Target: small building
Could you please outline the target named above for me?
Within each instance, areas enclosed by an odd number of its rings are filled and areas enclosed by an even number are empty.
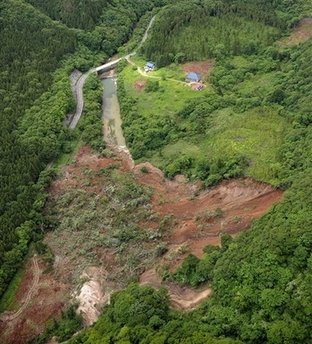
[[[186,77],[186,81],[189,82],[199,82],[201,78],[199,73],[193,72],[189,73]]]
[[[199,84],[196,88],[197,91],[202,91],[200,90],[204,89],[204,85],[203,84]]]
[[[147,73],[148,72],[155,70],[156,66],[155,63],[151,62],[147,62],[144,69]]]

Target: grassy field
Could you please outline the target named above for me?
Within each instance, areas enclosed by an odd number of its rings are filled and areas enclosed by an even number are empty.
[[[277,184],[277,175],[280,166],[277,160],[278,150],[282,143],[284,134],[287,128],[286,121],[279,116],[277,109],[266,107],[259,107],[242,114],[237,114],[228,109],[218,112],[213,120],[213,127],[209,132],[209,136],[205,139],[201,145],[201,151],[211,157],[230,157],[238,154],[246,156],[249,162],[246,174],[258,180],[262,180],[273,184]]]
[[[287,129],[287,124],[285,120],[278,115],[277,109],[269,108],[258,108],[239,115],[228,108],[214,113],[213,122],[213,126],[204,137],[199,137],[196,143],[189,141],[185,138],[169,144],[164,147],[161,152],[156,152],[150,159],[151,163],[160,167],[164,167],[164,162],[173,160],[182,154],[197,159],[219,159],[230,158],[233,156],[242,155],[247,158],[249,164],[245,174],[257,180],[264,181],[274,185],[278,185],[278,174],[280,167],[278,160],[278,152],[283,140],[284,135]]]
[[[180,65],[176,64],[172,64],[161,68],[157,68],[153,71],[149,72],[149,75],[153,77],[158,77],[162,79],[162,80],[166,80],[173,79],[185,82],[185,74],[182,69]],[[132,61],[137,65],[143,69],[147,61],[141,56],[136,55],[131,58]]]
[[[143,115],[150,116],[154,114],[167,116],[173,115],[183,107],[189,100],[199,98],[207,94],[212,92],[210,85],[204,90],[199,92],[192,90],[189,86],[184,83],[180,83],[170,79],[176,79],[180,81],[184,80],[185,76],[182,70],[180,70],[178,66],[163,68],[147,74],[152,77],[159,77],[159,90],[156,92],[148,92],[138,89],[138,84],[145,85],[150,80],[154,80],[154,79],[141,76],[134,67],[129,65],[123,70],[122,74],[124,78],[126,90],[129,95],[138,99],[138,109]],[[144,66],[145,61],[139,58],[136,58],[132,60],[139,66]]]
[[[287,121],[279,113],[280,107],[276,104],[267,104],[263,101],[275,88],[279,81],[278,73],[251,73],[241,81],[237,82],[227,93],[246,100],[253,99],[259,99],[259,105],[245,110],[239,110],[234,107],[220,107],[204,118],[194,117],[192,119],[182,118],[178,115],[188,104],[205,99],[212,99],[217,96],[211,85],[208,84],[205,90],[198,92],[182,83],[172,81],[170,78],[183,79],[183,72],[180,66],[174,65],[151,72],[150,76],[159,77],[159,89],[153,92],[147,92],[148,78],[141,76],[133,66],[128,65],[122,72],[125,88],[127,95],[136,100],[137,112],[140,119],[141,131],[144,125],[148,130],[159,127],[159,122],[155,121],[156,118],[171,118],[173,128],[169,138],[160,148],[147,151],[137,161],[148,161],[165,170],[167,165],[182,156],[188,157],[195,161],[187,174],[196,178],[196,161],[203,160],[209,164],[213,161],[228,160],[238,156],[245,157],[247,164],[244,174],[259,180],[278,185],[279,179],[280,163],[278,159],[279,150],[288,127]],[[254,62],[243,57],[234,57],[230,62],[234,69],[244,70],[249,68]],[[201,133],[191,132],[189,128],[198,120],[205,128]],[[141,58],[135,57],[134,62],[143,68],[145,61]],[[137,133],[134,126],[132,131],[134,136]]]

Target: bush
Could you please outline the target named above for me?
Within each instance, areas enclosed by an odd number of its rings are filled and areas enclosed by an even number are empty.
[[[141,172],[145,174],[149,173],[149,172],[146,166],[144,166],[141,168]]]
[[[156,81],[148,79],[147,83],[146,84],[145,90],[147,93],[152,92],[156,92],[160,89],[160,85],[159,81]]]

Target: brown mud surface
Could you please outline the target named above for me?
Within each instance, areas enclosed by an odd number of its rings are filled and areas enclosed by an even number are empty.
[[[152,287],[158,289],[162,286],[164,286],[168,289],[169,293],[170,303],[173,308],[180,310],[191,310],[196,308],[201,302],[209,297],[212,293],[212,289],[208,288],[204,288],[192,289],[188,287],[182,287],[174,283],[163,283],[160,276],[157,273],[155,269],[151,269],[141,274],[139,283],[143,286],[147,285]]]
[[[208,245],[220,245],[220,234],[228,233],[234,236],[250,227],[252,221],[258,218],[270,209],[273,204],[280,202],[283,192],[263,183],[247,178],[225,181],[217,186],[201,191],[201,182],[190,183],[182,176],[178,176],[173,180],[166,179],[161,171],[149,163],[137,164],[133,169],[133,162],[128,155],[118,151],[116,158],[100,158],[87,147],[82,147],[76,156],[75,163],[66,167],[63,173],[64,177],[55,181],[51,190],[52,195],[68,187],[81,187],[80,182],[83,177],[83,171],[86,167],[96,171],[114,164],[119,164],[122,171],[134,173],[136,181],[141,184],[149,187],[152,191],[151,203],[154,212],[159,216],[154,219],[141,224],[142,230],[151,230],[159,228],[159,221],[168,215],[174,219],[174,223],[164,237],[169,251],[162,259],[161,264],[166,264],[173,270],[180,265],[186,255],[191,253],[201,258],[203,248]],[[84,186],[85,191],[97,193],[103,187],[93,180],[90,186]],[[143,166],[147,169],[148,173],[141,172]],[[218,217],[213,214],[219,212]]]
[[[141,164],[133,167],[133,162],[127,153],[116,151],[116,156],[108,157],[99,157],[88,147],[81,147],[71,164],[63,168],[61,175],[52,185],[50,191],[51,197],[55,197],[69,188],[83,188],[88,192],[97,194],[103,187],[95,174],[91,183],[87,185],[82,184],[86,168],[97,172],[112,165],[118,166],[119,170],[126,173],[133,173],[137,182],[150,188],[152,192],[151,201],[152,210],[157,215],[154,219],[150,219],[140,225],[141,229],[152,231],[160,228],[160,221],[169,216],[172,221],[161,240],[166,243],[168,250],[166,254],[154,261],[154,267],[149,268],[140,276],[140,283],[144,285],[150,285],[157,288],[163,284],[157,272],[164,265],[169,266],[171,271],[181,264],[185,256],[191,253],[201,257],[203,248],[207,245],[220,245],[220,233],[228,233],[234,236],[240,232],[248,229],[252,221],[268,211],[273,204],[279,202],[282,198],[282,191],[274,189],[270,186],[247,178],[225,181],[215,187],[202,191],[200,182],[193,183],[187,182],[183,176],[178,176],[173,180],[166,179],[161,171],[148,163]],[[53,273],[45,273],[46,267],[39,259],[40,277],[37,289],[34,293],[28,307],[13,321],[0,323],[1,340],[5,343],[22,344],[42,332],[48,320],[57,317],[68,301],[70,294],[76,286],[69,286],[68,277],[74,267],[61,257],[57,257]],[[192,309],[213,292],[208,288],[196,290],[180,287],[172,283],[167,284],[172,306],[184,310]],[[110,276],[114,272],[115,260],[114,253],[108,249],[98,247],[97,255],[98,263],[101,269]],[[28,290],[33,282],[32,264],[30,259],[26,268],[26,273],[16,297],[16,302],[22,304]],[[147,170],[146,174],[141,170],[144,165]],[[115,285],[111,284],[110,291],[114,290]]]
[[[204,79],[209,76],[215,65],[215,60],[210,59],[212,60],[200,61],[196,61],[183,64],[181,66],[182,69],[185,73],[196,72],[200,74],[202,79]]]
[[[39,279],[31,293],[31,298],[29,303],[27,299],[30,289],[34,287],[34,283],[35,275],[31,258],[25,266],[26,272],[21,284],[16,295],[15,302],[22,311],[11,314],[3,314],[0,323],[0,343],[11,344],[23,344],[40,334],[45,328],[48,321],[60,316],[61,311],[68,300],[68,285],[62,283],[51,273],[45,273],[47,266],[39,260],[38,264],[39,272]],[[25,302],[27,302],[27,306],[23,307]]]
[[[290,36],[279,41],[278,45],[282,47],[292,47],[305,42],[310,38],[312,37],[312,18],[303,18],[298,24]]]
[[[140,92],[144,90],[146,85],[146,81],[144,80],[137,80],[134,85],[135,90]]]
[[[172,269],[181,263],[185,255],[178,255],[173,259],[174,252],[182,246],[187,247],[187,254],[191,253],[199,257],[202,255],[204,247],[208,245],[220,245],[220,233],[228,233],[233,236],[249,228],[253,220],[258,218],[270,209],[272,205],[281,201],[283,192],[275,189],[264,183],[257,182],[247,178],[225,181],[217,186],[201,192],[199,183],[192,184],[185,181],[181,176],[172,181],[164,178],[163,173],[148,163],[135,166],[135,172],[138,182],[151,187],[154,191],[152,201],[154,210],[162,216],[173,215],[175,219],[175,225],[167,239],[171,249],[165,257],[166,264],[170,265]],[[142,173],[141,168],[144,164],[150,173]],[[218,217],[213,215],[219,211]]]

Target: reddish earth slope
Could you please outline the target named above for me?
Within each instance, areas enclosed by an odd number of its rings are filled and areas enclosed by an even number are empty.
[[[83,188],[88,192],[96,194],[97,190],[103,187],[94,179],[90,185],[83,185],[83,171],[88,168],[96,172],[118,162],[123,173],[133,172],[137,182],[150,187],[152,191],[151,205],[155,213],[159,215],[145,223],[141,223],[142,230],[151,230],[159,228],[161,219],[171,214],[171,221],[162,240],[166,242],[168,249],[166,255],[155,261],[155,266],[142,274],[140,279],[141,283],[159,287],[162,283],[155,269],[164,264],[168,265],[172,269],[179,265],[187,254],[191,253],[201,256],[203,248],[208,244],[219,245],[219,233],[225,232],[235,235],[241,231],[248,229],[252,221],[263,214],[275,203],[280,201],[283,193],[263,183],[256,182],[248,178],[226,181],[215,187],[202,191],[199,183],[187,183],[182,175],[172,181],[165,178],[160,170],[148,163],[134,167],[127,154],[118,153],[117,157],[109,158],[100,157],[91,152],[91,148],[83,147],[78,152],[74,162],[63,169],[62,174],[52,185],[51,194],[55,197],[67,188]],[[51,273],[44,273],[45,267],[39,259],[40,278],[32,294],[32,300],[14,320],[7,320],[0,323],[1,340],[7,343],[22,344],[43,330],[47,320],[59,315],[73,287],[65,283],[62,274],[67,273],[73,266],[63,267],[55,263],[55,271]],[[192,309],[212,292],[209,288],[196,291],[186,288],[181,288],[174,284],[168,284],[172,305],[181,309]],[[29,290],[34,284],[33,266],[31,259],[26,266],[26,273],[15,300],[18,310],[25,303]],[[141,172],[144,165],[147,169],[148,173]],[[109,268],[114,269],[114,264]]]

